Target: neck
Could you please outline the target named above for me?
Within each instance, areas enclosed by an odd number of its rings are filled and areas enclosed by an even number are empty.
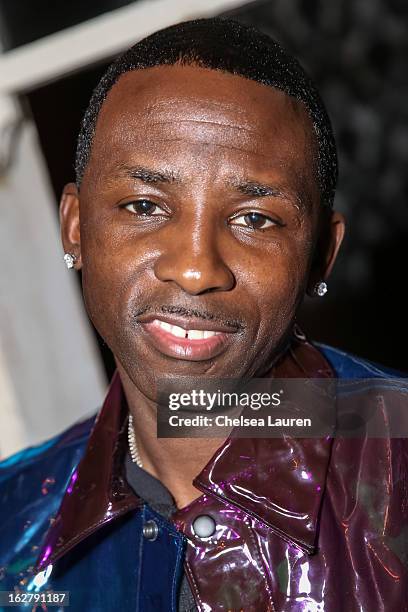
[[[132,414],[138,451],[145,470],[157,478],[166,486],[173,496],[178,508],[184,507],[201,495],[200,491],[193,486],[192,482],[210,460],[223,441],[218,438],[157,438],[156,404],[142,393],[130,379],[120,363],[116,360],[117,365],[130,413]]]

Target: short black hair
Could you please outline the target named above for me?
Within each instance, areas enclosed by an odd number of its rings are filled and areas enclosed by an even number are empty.
[[[78,139],[75,168],[77,185],[80,186],[89,158],[99,112],[109,91],[121,75],[130,71],[163,65],[188,64],[231,73],[281,90],[304,104],[312,121],[317,143],[317,171],[322,203],[332,206],[337,182],[338,168],[336,145],[331,123],[324,105],[314,84],[297,60],[286,52],[275,40],[254,28],[228,19],[210,18],[189,21],[177,24],[156,32],[142,40],[123,53],[111,64],[95,89],[83,119]]]

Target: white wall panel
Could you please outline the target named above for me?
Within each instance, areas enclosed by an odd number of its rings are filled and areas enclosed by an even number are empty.
[[[74,272],[65,268],[55,205],[33,124],[25,123],[11,168],[0,180],[0,351],[0,453],[4,455],[47,438],[85,415],[96,411],[104,395],[105,381],[92,333],[86,320]]]

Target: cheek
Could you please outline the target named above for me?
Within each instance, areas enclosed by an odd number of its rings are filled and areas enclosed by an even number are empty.
[[[294,242],[287,243],[282,242],[269,251],[248,261],[242,273],[241,282],[253,305],[252,312],[257,311],[259,326],[257,333],[258,339],[262,343],[261,337],[269,343],[274,343],[286,332],[294,317],[304,294],[307,282],[311,249],[307,241]]]
[[[81,226],[81,249],[83,264],[83,277],[86,284],[95,288],[99,286],[110,286],[111,290],[115,288],[115,284],[121,282],[121,277],[125,274],[126,262],[123,255],[124,236],[120,236],[111,218],[106,218],[102,213],[90,215]]]
[[[123,302],[123,292],[126,285],[127,270],[121,254],[119,244],[114,234],[107,229],[107,225],[100,222],[88,222],[81,230],[82,278],[83,294],[87,311],[98,332],[106,339],[106,328],[112,326],[117,318],[119,305]]]
[[[277,242],[267,250],[254,252],[252,257],[248,259],[240,269],[241,282],[254,297],[261,306],[274,307],[275,303],[280,305],[285,302],[289,303],[296,301],[295,296],[304,289],[310,265],[311,247],[309,241],[305,240],[299,241],[282,241]]]
[[[83,295],[87,311],[97,330],[108,343],[110,338],[116,338],[121,334],[128,321],[130,307],[142,300],[154,280],[153,269],[155,254],[151,247],[151,240],[147,237],[135,237],[133,233],[117,226],[110,220],[99,218],[85,224],[81,234],[81,247],[83,263],[82,274]]]

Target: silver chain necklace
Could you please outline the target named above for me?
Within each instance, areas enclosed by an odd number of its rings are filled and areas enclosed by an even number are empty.
[[[129,413],[128,428],[128,440],[131,457],[132,461],[138,465],[142,469],[143,465],[137,446],[135,435],[133,424],[133,416]]]

